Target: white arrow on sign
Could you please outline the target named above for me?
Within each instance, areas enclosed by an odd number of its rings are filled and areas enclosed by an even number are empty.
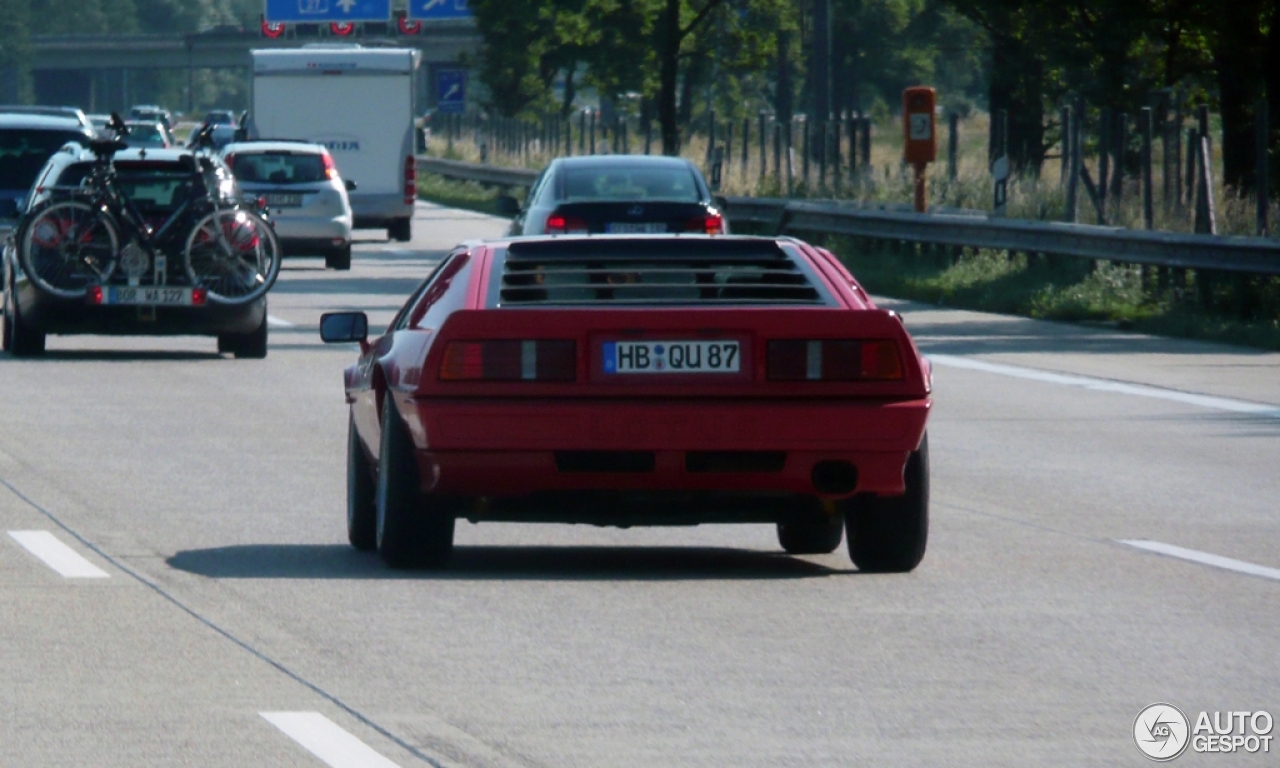
[[[422,9],[423,14],[435,7],[444,5],[447,0],[427,0]]]
[[[454,82],[450,87],[446,93],[441,96],[440,101],[449,101],[453,95],[460,91],[460,85]]]
[[[350,14],[352,7],[356,5],[358,0],[337,0],[337,4],[342,8],[344,13]]]

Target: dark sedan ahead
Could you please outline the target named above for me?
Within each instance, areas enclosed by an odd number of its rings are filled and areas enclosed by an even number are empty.
[[[539,176],[522,208],[513,198],[499,198],[503,212],[514,216],[509,235],[578,234],[668,234],[674,233],[727,234],[727,226],[722,211],[715,205],[709,188],[698,169],[690,162],[681,158],[635,155],[600,155],[555,159]]]

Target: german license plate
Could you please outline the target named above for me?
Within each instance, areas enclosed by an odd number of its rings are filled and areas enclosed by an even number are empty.
[[[627,341],[607,342],[603,344],[603,372],[607,374],[635,374],[736,373],[740,371],[740,350],[738,341]]]
[[[264,196],[269,207],[281,208],[288,207],[300,207],[302,203],[302,195],[295,193],[269,193]]]
[[[152,286],[122,287],[113,286],[105,289],[103,304],[120,305],[193,306],[193,292],[191,288]]]
[[[606,233],[615,234],[659,234],[667,232],[667,227],[665,223],[659,222],[647,222],[641,223],[624,222],[620,223],[610,223],[606,224]]]

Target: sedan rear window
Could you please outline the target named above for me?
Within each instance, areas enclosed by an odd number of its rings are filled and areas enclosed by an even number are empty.
[[[563,169],[560,200],[655,200],[689,202],[698,202],[701,198],[699,189],[691,169],[679,167],[650,167],[620,166],[595,168],[585,167]]]
[[[21,129],[0,130],[0,189],[15,190],[29,189],[49,158],[69,141],[87,142],[86,136],[77,132]]]
[[[314,183],[326,180],[325,166],[323,156],[313,153],[267,152],[265,153],[238,153],[229,158],[233,172],[239,181],[288,185]]]

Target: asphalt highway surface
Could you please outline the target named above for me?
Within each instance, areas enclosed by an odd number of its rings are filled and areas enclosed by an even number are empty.
[[[215,355],[213,339],[51,337],[43,360],[0,359],[0,766],[372,766],[488,768],[1147,765],[1131,734],[1143,707],[1165,701],[1188,713],[1266,710],[1280,718],[1280,355],[883,300],[899,311],[935,366],[935,410],[931,418],[932,526],[927,557],[911,575],[859,575],[842,548],[828,557],[783,556],[771,525],[617,530],[570,526],[460,523],[452,568],[438,573],[397,573],[345,544],[345,415],[340,376],[356,348],[320,344],[315,327],[323,310],[364,309],[379,330],[429,269],[458,240],[502,234],[499,219],[420,204],[413,243],[393,243],[364,232],[349,273],[325,272],[319,259],[288,260],[271,298],[270,356],[259,362]],[[1280,744],[1266,754],[1183,754],[1177,765],[1280,765]]]

